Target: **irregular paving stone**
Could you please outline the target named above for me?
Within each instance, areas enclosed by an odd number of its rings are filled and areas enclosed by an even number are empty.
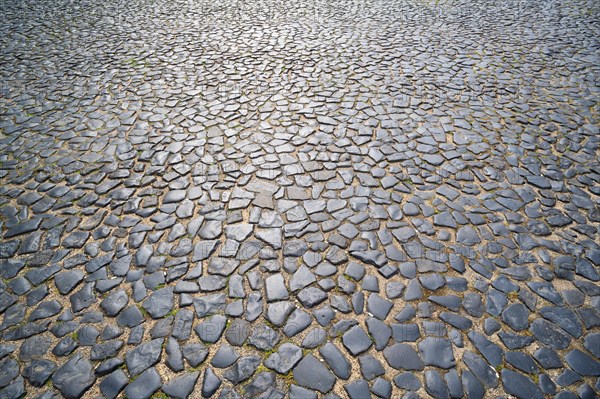
[[[246,380],[252,376],[257,368],[261,361],[260,357],[251,355],[241,357],[235,364],[225,371],[223,377],[228,380],[234,384],[238,384]]]
[[[198,231],[198,235],[203,239],[210,240],[218,238],[222,233],[222,222],[215,220],[207,220]]]
[[[511,327],[514,331],[521,331],[527,329],[529,326],[528,318],[529,312],[524,305],[519,303],[520,304],[516,304],[510,305],[506,307],[502,314],[502,320]]]
[[[361,373],[366,380],[369,381],[373,380],[374,378],[385,374],[385,370],[381,362],[371,355],[367,354],[359,357],[359,361]]]
[[[357,325],[351,328],[343,334],[342,339],[343,344],[350,353],[355,356],[365,351],[371,347],[373,343],[369,337],[361,327]]]
[[[440,319],[452,326],[461,330],[467,330],[471,328],[472,324],[471,320],[463,316],[453,313],[443,312],[439,314]]]
[[[225,368],[231,366],[239,357],[238,353],[236,352],[234,348],[225,344],[221,346],[213,356],[211,360],[211,366],[218,368]]]
[[[126,358],[127,368],[130,375],[137,375],[153,366],[159,361],[162,351],[163,339],[158,338],[146,343],[141,344],[126,353]]]
[[[255,231],[255,236],[274,248],[274,249],[278,250],[282,248],[282,244],[281,229],[263,229]]]
[[[589,355],[585,353],[578,349],[574,349],[565,355],[565,360],[567,363],[574,371],[583,376],[600,376],[600,362],[596,361]]]
[[[318,323],[322,326],[326,326],[331,322],[335,315],[334,311],[328,306],[324,306],[320,308],[313,311],[313,314]]]
[[[462,357],[462,359],[471,372],[481,381],[486,388],[490,389],[495,388],[498,384],[498,380],[496,371],[482,358],[476,354],[469,351],[465,351]]]
[[[317,393],[315,392],[299,386],[291,384],[289,394],[290,399],[317,399]]]
[[[51,361],[43,359],[38,360],[34,360],[27,365],[22,374],[34,387],[39,387],[43,386],[46,382],[52,375],[56,369],[56,364]]]
[[[311,323],[313,319],[308,313],[299,309],[295,309],[291,314],[288,319],[282,331],[287,337],[291,337],[305,330]]]
[[[209,295],[198,298],[193,298],[193,303],[196,313],[198,317],[203,317],[209,315],[215,314],[220,311],[224,310],[226,301],[226,295],[222,293],[217,294]]]
[[[493,367],[497,366],[501,364],[502,362],[503,351],[500,347],[489,340],[482,335],[472,331],[468,335],[469,339],[477,349]]]
[[[319,327],[314,328],[307,333],[302,342],[302,347],[308,349],[313,349],[321,345],[326,340],[328,336],[327,332],[323,329]]]
[[[218,390],[221,385],[222,381],[212,370],[211,368],[206,368],[204,372],[203,379],[201,394],[203,398],[209,398]]]
[[[34,321],[47,318],[55,315],[61,312],[62,306],[58,301],[47,301],[41,303],[38,307],[33,310],[29,316],[28,321]]]
[[[545,369],[550,369],[561,368],[563,364],[558,354],[554,351],[548,347],[542,346],[534,352],[533,356],[538,363]]]
[[[131,328],[141,324],[144,320],[143,316],[139,309],[135,306],[131,306],[120,312],[116,319],[117,323],[121,326]]]
[[[277,351],[269,356],[264,362],[265,366],[281,374],[285,374],[295,366],[302,358],[302,350],[295,345],[288,343],[284,343],[279,347]]]
[[[427,337],[418,344],[419,351],[425,365],[431,365],[445,369],[449,369],[455,365],[455,359],[452,350],[452,345],[449,340],[433,337]]]
[[[173,297],[173,287],[166,287],[158,290],[154,292],[144,301],[142,305],[145,310],[155,319],[163,317],[169,313],[174,306]]]
[[[275,383],[275,374],[271,372],[259,372],[246,386],[246,395],[255,397],[263,393],[271,392],[276,395],[282,396],[284,394],[282,392],[278,392],[273,386]]]
[[[195,371],[194,372],[184,373],[183,375],[173,378],[163,385],[161,389],[163,392],[171,397],[178,399],[185,399],[189,397],[194,389],[195,384],[201,372]]]
[[[581,381],[581,376],[573,371],[569,369],[565,369],[564,371],[557,376],[555,380],[558,385],[562,387],[564,387],[572,385],[577,382]]]
[[[12,383],[1,389],[0,390],[0,396],[8,398],[21,398],[26,392],[25,390],[24,379],[20,376],[14,379]]]
[[[478,234],[475,229],[469,226],[465,226],[460,228],[457,232],[457,242],[470,246],[472,246],[481,242],[481,240]]]
[[[202,342],[213,343],[217,342],[223,333],[226,327],[227,322],[227,318],[222,315],[214,315],[209,318],[204,320],[197,325],[194,330]]]
[[[218,275],[226,277],[231,275],[238,267],[240,262],[236,260],[228,258],[218,257],[211,257],[208,267],[208,272],[211,274]]]
[[[323,393],[326,393],[331,390],[335,382],[335,376],[316,358],[312,355],[308,354],[300,361],[293,371],[294,378],[297,382],[297,383],[306,388],[317,390]]]
[[[559,306],[563,305],[563,299],[550,282],[529,282],[527,284],[530,289],[542,298],[546,299],[556,305]]]
[[[476,0],[416,8],[392,1],[355,7],[332,3],[315,11],[308,2],[247,5],[231,13],[231,7],[203,7],[201,22],[211,29],[180,30],[198,22],[196,9],[158,2],[150,5],[85,2],[71,8],[39,1],[3,3],[0,104],[0,267],[1,359],[7,369],[0,388],[0,397],[61,397],[56,387],[43,387],[55,361],[57,369],[77,352],[90,358],[99,377],[84,395],[124,396],[126,354],[154,339],[168,339],[155,367],[160,379],[174,381],[165,370],[201,367],[210,350],[192,334],[192,327],[206,328],[221,319],[214,337],[201,331],[206,340],[243,346],[256,327],[266,323],[307,350],[323,349],[329,339],[343,354],[344,336],[361,329],[375,345],[360,353],[350,378],[324,397],[463,397],[504,396],[535,383],[547,397],[593,397],[600,383],[588,374],[598,361],[596,330],[600,325],[600,266],[597,152],[596,34],[589,22],[598,18],[589,0],[561,2],[559,15],[538,2],[481,4]],[[221,384],[211,397],[318,397],[317,391],[286,382],[291,377],[262,369],[246,356],[234,362],[233,349],[223,344],[209,363],[229,368],[208,390],[227,373],[237,384]],[[437,364],[427,348],[432,339],[450,342],[456,365],[442,374],[437,366],[417,375],[424,387],[393,392],[390,377],[378,375],[377,359],[390,371],[385,351],[401,343],[419,349],[420,360]],[[490,369],[507,369],[521,376],[499,385]],[[294,29],[296,23],[326,32],[315,40],[314,29]],[[188,395],[202,395],[195,376]],[[118,35],[119,41],[105,40],[104,31]],[[261,359],[277,353],[279,340]],[[94,34],[74,34],[91,25]],[[151,385],[134,394],[150,396]],[[173,289],[169,299],[160,298],[164,289]],[[397,302],[393,324],[386,321]]]
[[[583,342],[586,349],[597,358],[600,358],[600,333],[589,333],[585,338]]]
[[[422,370],[424,367],[424,363],[413,348],[407,344],[397,343],[384,349],[383,353],[386,360],[390,366],[396,369],[413,370]]]
[[[100,306],[105,312],[108,316],[113,317],[117,315],[127,304],[129,300],[129,298],[126,293],[123,289],[119,289],[109,294],[106,298],[101,301]]]
[[[72,271],[67,271],[56,274],[54,278],[54,281],[57,288],[62,295],[65,295],[71,292],[83,279],[85,275],[82,271],[78,270],[74,270]]]
[[[356,399],[368,397],[370,396],[369,386],[367,380],[361,379],[344,385],[344,388],[350,399]]]
[[[411,372],[406,372],[398,374],[394,379],[394,382],[399,388],[410,391],[416,391],[421,388],[421,383],[419,379]]]
[[[118,368],[124,365],[124,361],[118,358],[111,358],[113,359],[108,359],[100,364],[97,368],[95,372],[98,375],[105,375],[114,371]]]
[[[539,310],[541,315],[548,320],[558,325],[565,331],[570,334],[575,338],[579,338],[582,334],[582,328],[578,317],[572,310],[562,307],[544,307]]]
[[[444,375],[444,379],[448,387],[451,398],[459,398],[463,396],[464,392],[463,387],[458,375],[457,371],[454,369],[449,371]]]
[[[566,348],[570,344],[570,339],[560,328],[549,322],[543,319],[538,318],[531,323],[530,330],[533,335],[542,343],[553,349],[557,350]]]
[[[308,308],[311,308],[321,303],[327,298],[327,294],[323,291],[315,287],[309,287],[300,291],[297,296],[298,300],[302,303],[302,305]]]
[[[413,301],[419,299],[421,299],[423,296],[422,290],[419,281],[416,279],[412,279],[408,284],[404,294],[404,300],[407,301]]]
[[[202,343],[189,343],[181,347],[183,356],[187,361],[191,367],[196,367],[204,361],[208,355],[209,351]]]
[[[485,389],[481,382],[475,377],[475,375],[468,370],[464,370],[462,373],[462,382],[464,393],[468,397],[483,398],[485,393]]]
[[[426,370],[425,373],[425,389],[428,394],[432,397],[437,399],[441,399],[450,398],[450,394],[446,383],[438,371],[434,370]]]
[[[125,390],[125,394],[127,397],[145,399],[150,398],[155,392],[161,388],[162,384],[162,380],[156,369],[152,367],[143,372],[143,373],[127,386]]]
[[[317,280],[314,275],[306,266],[302,265],[297,270],[292,276],[290,280],[290,291],[296,291],[308,286]]]
[[[183,356],[179,345],[176,339],[170,336],[165,346],[165,350],[167,357],[165,364],[173,371],[181,371],[184,369]]]
[[[543,398],[544,396],[537,386],[528,378],[516,372],[504,368],[501,373],[503,386],[508,393],[517,397],[518,398]]]
[[[252,333],[249,338],[248,341],[249,344],[259,349],[264,350],[270,350],[274,348],[277,344],[281,338],[280,334],[265,324],[262,323],[255,326]]]
[[[392,394],[392,390],[393,388],[390,382],[383,378],[377,378],[373,383],[371,387],[371,392],[378,397],[386,399],[390,399]]]
[[[109,342],[98,343],[93,345],[90,354],[90,360],[104,360],[115,356],[123,345],[123,341],[118,340],[108,341]]]
[[[0,376],[0,387],[4,387],[8,385],[14,378],[18,376],[20,372],[20,368],[18,362],[10,358],[8,358],[0,362],[0,370],[3,372]]]
[[[519,370],[529,374],[538,373],[539,369],[533,359],[529,355],[519,352],[506,352],[505,357],[506,361],[514,367]]]
[[[418,340],[421,336],[421,332],[418,325],[411,323],[397,324],[393,323],[395,324],[391,324],[392,334],[393,339],[397,342],[414,342]]]
[[[93,385],[96,380],[91,362],[85,358],[81,354],[77,354],[56,370],[52,378],[52,385],[57,388],[65,398],[79,398]]]
[[[267,299],[270,302],[278,300],[284,300],[289,298],[289,296],[282,274],[277,274],[270,276],[265,279],[265,283]]]
[[[497,318],[501,314],[508,302],[507,296],[503,293],[499,291],[494,289],[490,289],[487,293],[486,298],[486,312],[492,316]]]
[[[241,223],[242,224],[229,225],[225,227],[225,233],[227,237],[235,240],[240,242],[245,240],[250,235],[253,230],[253,225],[249,224]]]
[[[89,283],[83,286],[80,290],[70,296],[71,308],[76,313],[91,306],[96,300],[96,298],[93,292],[93,285]]]
[[[228,342],[232,345],[237,346],[242,346],[248,337],[250,333],[250,328],[249,323],[244,320],[240,319],[234,319],[231,323],[227,328],[225,332],[225,337]]]
[[[127,385],[129,381],[125,373],[121,370],[116,370],[103,379],[99,386],[100,390],[105,397],[112,399],[116,398],[119,394]]]
[[[327,364],[337,377],[347,380],[350,376],[351,372],[351,365],[338,348],[332,343],[328,342],[319,349],[319,352]]]
[[[40,218],[34,218],[19,223],[9,228],[4,235],[4,238],[10,238],[15,236],[32,232],[38,229],[41,223],[42,219]]]
[[[374,318],[370,318],[366,320],[367,329],[369,333],[373,338],[375,342],[375,348],[379,351],[385,348],[389,340],[392,335],[392,331],[388,325],[381,321]]]
[[[376,293],[370,293],[367,302],[367,309],[372,315],[381,320],[385,320],[391,309],[393,305],[391,302],[384,299]]]

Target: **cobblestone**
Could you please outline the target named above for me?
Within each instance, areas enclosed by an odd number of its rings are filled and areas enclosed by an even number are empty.
[[[600,384],[600,221],[598,7],[594,0],[452,0],[300,1],[176,0],[40,1],[0,1],[0,248],[0,398],[158,397],[191,398],[377,398],[596,397]]]

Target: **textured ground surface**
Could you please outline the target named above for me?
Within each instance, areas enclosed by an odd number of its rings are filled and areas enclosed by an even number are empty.
[[[599,4],[596,0],[532,1],[282,1],[262,2],[1,0],[0,67],[0,398],[115,397],[317,398],[518,397],[593,398],[600,385],[600,281],[599,52]]]

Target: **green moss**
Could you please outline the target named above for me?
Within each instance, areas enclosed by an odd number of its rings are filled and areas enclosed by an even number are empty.
[[[283,381],[286,386],[288,386],[288,387],[296,382],[294,377],[293,374],[292,370],[290,370],[287,374],[281,375],[279,375]]]
[[[260,364],[255,371],[255,375],[256,374],[263,372],[269,372],[270,370],[262,364]]]
[[[264,319],[264,324],[274,329],[276,329],[276,326],[268,320],[266,319]]]
[[[149,313],[140,305],[138,305],[138,308],[141,313],[144,317],[145,318],[149,317]]]

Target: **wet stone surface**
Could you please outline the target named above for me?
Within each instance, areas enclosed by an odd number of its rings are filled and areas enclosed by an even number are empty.
[[[0,1],[0,398],[328,398],[545,398],[594,398],[600,387],[600,259],[599,10],[596,0],[313,1],[164,0],[52,1]]]

